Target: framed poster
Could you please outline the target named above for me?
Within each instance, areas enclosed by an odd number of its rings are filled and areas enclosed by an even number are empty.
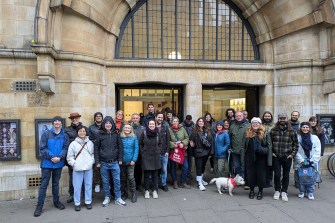
[[[42,158],[40,152],[39,148],[40,142],[41,137],[44,132],[50,130],[52,127],[52,119],[35,119],[35,152],[37,160]],[[66,127],[65,126],[65,119],[62,119],[62,128]]]
[[[21,142],[20,133],[20,120],[16,119],[13,119],[9,120],[0,120],[0,131],[1,129],[0,136],[0,160],[20,160],[21,158],[21,145],[20,140]]]
[[[334,133],[335,127],[335,114],[317,114],[316,116],[319,122],[320,126],[324,129],[325,135],[325,144],[328,145],[334,145],[335,139]]]

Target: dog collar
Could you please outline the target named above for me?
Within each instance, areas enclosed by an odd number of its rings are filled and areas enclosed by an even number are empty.
[[[229,178],[230,181],[234,189],[235,188],[237,187],[236,181],[235,183],[234,178]]]

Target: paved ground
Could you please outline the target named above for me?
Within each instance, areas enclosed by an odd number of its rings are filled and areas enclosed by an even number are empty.
[[[298,190],[292,186],[292,179],[289,188],[289,201],[287,202],[272,200],[273,188],[264,189],[264,197],[261,201],[248,199],[248,192],[242,188],[237,188],[234,192],[234,196],[230,197],[227,193],[219,195],[214,185],[208,186],[206,191],[202,192],[193,186],[192,189],[180,189],[174,190],[171,186],[168,192],[159,191],[159,199],[144,199],[140,193],[138,197],[138,202],[134,204],[127,200],[127,207],[116,206],[113,202],[107,207],[102,207],[103,194],[95,194],[92,211],[84,208],[79,212],[75,212],[72,204],[66,204],[66,209],[61,211],[53,207],[51,199],[47,199],[41,216],[37,218],[33,217],[33,213],[36,205],[36,199],[15,201],[0,202],[0,222],[22,222],[83,222],[122,223],[135,222],[166,223],[171,222],[175,223],[184,222],[199,223],[222,222],[245,222],[249,223],[256,222],[302,222],[306,223],[311,222],[315,223],[322,222],[335,222],[335,178],[328,178],[321,184],[321,188],[315,192],[315,200],[311,201],[306,198],[300,200],[297,196]],[[66,198],[62,197],[64,204]]]

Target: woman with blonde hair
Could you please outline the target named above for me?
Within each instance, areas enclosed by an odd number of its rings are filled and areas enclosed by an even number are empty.
[[[251,121],[251,125],[247,128],[246,132],[245,159],[246,163],[247,181],[250,188],[249,198],[252,199],[254,198],[254,189],[257,185],[259,189],[257,196],[257,200],[261,200],[263,197],[263,190],[267,185],[267,167],[272,165],[272,144],[271,139],[269,133],[266,132],[264,127],[260,118],[254,117]]]
[[[122,199],[124,200],[128,197],[127,186],[127,180],[129,180],[129,187],[131,194],[132,192],[131,198],[131,202],[134,203],[137,201],[136,190],[136,185],[134,176],[134,172],[135,164],[137,160],[139,152],[139,146],[137,136],[134,134],[133,129],[131,125],[127,123],[126,122],[123,126],[122,133],[121,131],[120,136],[122,141],[123,149],[123,157],[121,166],[120,164],[121,174],[121,187]]]
[[[124,112],[122,110],[118,110],[116,113],[115,120],[115,124],[117,133],[120,133],[123,129],[124,123],[125,125],[124,116]]]

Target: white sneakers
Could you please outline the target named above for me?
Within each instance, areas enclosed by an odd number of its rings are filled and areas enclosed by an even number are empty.
[[[304,192],[300,192],[298,195],[299,198],[304,198],[304,194],[305,196]]]
[[[156,199],[158,198],[158,194],[156,190],[154,190],[153,193],[153,198]]]
[[[105,197],[104,201],[102,203],[103,208],[104,207],[108,206],[108,205],[110,202],[110,198],[109,197]]]
[[[279,200],[280,194],[280,192],[279,191],[275,191],[273,198],[275,200]]]
[[[95,186],[95,192],[98,193],[100,192],[100,186],[101,185],[97,184]]]
[[[146,190],[144,196],[145,199],[149,199],[150,198],[150,194],[148,190]]]
[[[287,193],[286,192],[282,192],[281,195],[283,201],[287,202],[288,200]]]
[[[314,198],[313,194],[309,194],[308,197],[309,200],[314,200]]]
[[[203,177],[201,176],[196,176],[196,179],[198,183],[198,187],[200,191],[204,191],[207,189],[203,186],[206,185],[203,183],[207,183],[205,184],[208,185],[208,183],[204,181],[203,182]]]
[[[115,200],[115,204],[122,206],[126,206],[126,203],[121,199],[123,198],[117,198],[119,199]]]

